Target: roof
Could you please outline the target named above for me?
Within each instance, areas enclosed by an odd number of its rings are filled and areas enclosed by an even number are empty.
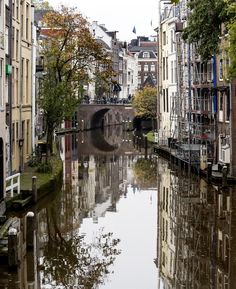
[[[156,59],[157,57],[154,51],[152,50],[141,50],[143,51],[139,52],[138,57],[139,59],[143,59],[144,57],[144,53],[147,52],[149,52],[150,56],[149,58],[144,58],[146,59],[152,59],[152,58]]]

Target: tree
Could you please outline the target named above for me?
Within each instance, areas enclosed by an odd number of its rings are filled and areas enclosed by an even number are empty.
[[[136,163],[134,165],[134,174],[136,181],[140,188],[144,188],[143,189],[157,186],[157,166],[155,160],[149,159],[138,159]]]
[[[111,65],[111,61],[108,54],[104,50],[101,44],[99,44],[90,32],[89,25],[86,19],[75,9],[62,6],[59,10],[46,13],[42,20],[43,29],[41,30],[43,34],[42,45],[42,54],[44,58],[45,68],[44,76],[41,82],[39,96],[39,106],[44,112],[46,128],[47,143],[52,151],[52,143],[53,133],[56,127],[60,125],[62,121],[71,118],[83,95],[83,87],[91,82],[96,75],[102,74],[103,79],[109,81],[108,76],[112,73]]]
[[[34,5],[36,10],[53,10],[52,6],[50,5],[48,1],[39,0],[35,0],[37,1],[34,1]]]
[[[229,73],[230,77],[236,77],[236,3],[234,2],[235,3],[231,3],[228,8],[228,12],[230,20],[228,24],[229,34],[229,43],[230,41],[229,50],[230,64]]]
[[[188,24],[183,33],[183,39],[191,43],[196,43],[197,47],[198,53],[202,56],[203,60],[207,60],[211,58],[214,54],[218,53],[219,49],[219,38],[221,34],[221,24],[228,21],[227,4],[225,0],[191,0],[188,5],[191,11],[190,15],[188,19]]]
[[[132,104],[135,111],[135,115],[138,117],[147,118],[154,118],[156,117],[157,109],[157,89],[152,87],[147,86],[140,90],[136,91],[135,95],[134,96]]]
[[[103,283],[106,276],[112,272],[110,268],[121,251],[117,248],[121,240],[113,238],[113,234],[109,232],[105,234],[102,229],[97,234],[95,239],[91,242],[85,241],[85,237],[71,231],[63,233],[61,227],[65,224],[61,224],[57,214],[59,204],[58,207],[52,206],[45,211],[45,217],[48,234],[47,242],[43,243],[42,250],[44,255],[43,264],[43,268],[44,282],[65,288],[67,288],[70,283],[72,287],[80,289],[92,289]]]

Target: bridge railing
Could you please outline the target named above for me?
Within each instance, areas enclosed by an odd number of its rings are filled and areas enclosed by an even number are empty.
[[[6,191],[6,195],[7,197],[11,197],[11,199],[14,195],[14,189],[16,189],[18,195],[19,193],[20,195],[20,173],[16,173],[16,174],[10,176],[6,178],[6,184],[7,182]]]
[[[130,101],[126,99],[119,99],[121,100],[113,99],[94,99],[96,100],[83,99],[81,102],[81,104],[91,104],[102,105],[106,104],[111,105],[131,105],[131,101]]]

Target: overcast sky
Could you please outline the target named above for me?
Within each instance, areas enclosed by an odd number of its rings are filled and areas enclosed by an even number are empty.
[[[138,36],[151,36],[155,35],[154,29],[157,25],[158,9],[158,0],[148,0],[144,1],[136,0],[121,0],[117,1],[111,0],[65,0],[63,1],[59,0],[49,0],[49,2],[52,6],[56,8],[63,2],[63,5],[77,7],[80,12],[90,21],[98,21],[99,24],[105,24],[106,28],[110,31],[119,31],[117,35],[120,41],[129,41],[134,38]],[[136,34],[132,33],[134,26],[136,29]]]

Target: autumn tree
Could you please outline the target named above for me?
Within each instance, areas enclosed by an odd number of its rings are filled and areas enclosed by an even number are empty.
[[[84,85],[88,85],[95,78],[100,75],[104,81],[108,81],[112,74],[111,63],[109,56],[102,47],[91,34],[89,24],[85,18],[75,9],[62,6],[59,10],[46,13],[42,20],[42,27],[41,31],[42,37],[42,42],[41,44],[45,67],[44,76],[40,84],[39,101],[40,108],[43,109],[46,126],[47,143],[52,151],[52,142],[54,130],[60,125],[63,120],[70,119],[79,103],[83,94],[83,89]]]
[[[155,160],[149,159],[138,159],[134,165],[134,174],[136,181],[140,188],[144,189],[157,186],[157,165]]]
[[[157,109],[157,89],[149,86],[147,86],[140,90],[137,90],[134,96],[132,103],[135,113],[136,116],[142,118],[152,119],[156,117]]]

